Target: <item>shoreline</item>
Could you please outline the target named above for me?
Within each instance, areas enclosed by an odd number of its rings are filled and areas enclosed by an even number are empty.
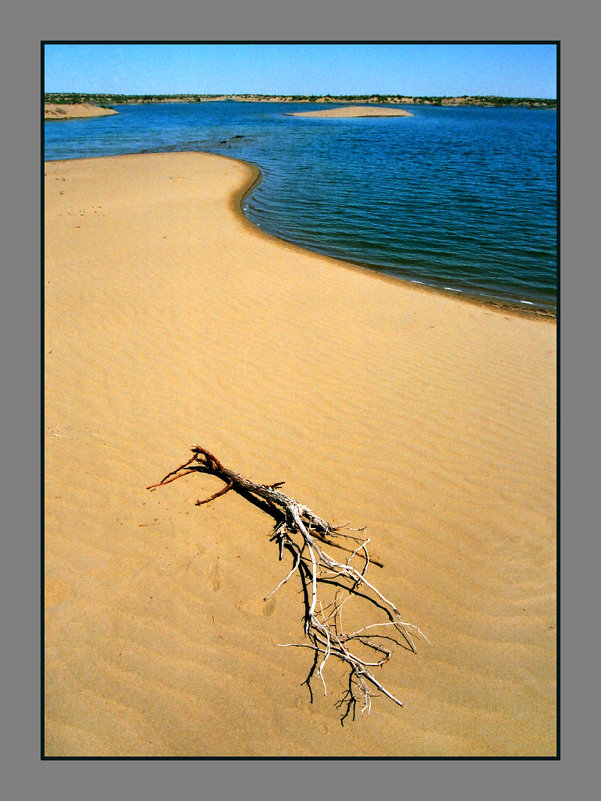
[[[437,97],[392,95],[338,96],[326,95],[319,96],[295,95],[200,95],[196,94],[174,95],[131,95],[64,93],[44,93],[50,102],[71,102],[87,97],[90,102],[99,102],[111,105],[159,103],[188,103],[221,101],[238,102],[291,103],[310,103],[323,105],[366,104],[373,107],[383,104],[394,105],[412,105],[464,107],[520,107],[531,109],[557,110],[557,100],[549,98],[510,98],[498,96],[441,96]]]
[[[45,162],[45,620],[46,756],[553,756],[555,752],[555,502],[556,330],[549,320],[502,313],[306,250],[258,229],[242,212],[243,199],[261,178],[257,167],[229,157],[194,152],[103,157]],[[414,655],[398,649],[382,670],[382,682],[406,705],[400,710],[379,697],[370,713],[342,727],[334,703],[344,688],[344,672],[327,666],[328,697],[316,682],[312,704],[302,684],[310,665],[303,650],[275,645],[303,639],[298,587],[291,583],[263,602],[288,570],[270,539],[270,519],[234,492],[198,508],[194,502],[222,488],[212,477],[193,476],[150,493],[144,489],[183,462],[192,441],[208,448],[229,467],[258,481],[286,481],[285,491],[327,519],[368,527],[375,560],[373,580],[429,638]]]
[[[239,199],[233,199],[231,208],[240,215],[241,221],[247,223],[253,232],[301,252],[327,260],[335,266],[358,271],[373,278],[394,284],[399,284],[417,292],[433,293],[442,297],[520,317],[542,320],[557,324],[557,309],[544,309],[533,302],[533,308],[528,308],[530,301],[525,305],[519,302],[484,296],[465,290],[449,290],[413,279],[387,273],[375,266],[370,266],[308,248],[279,236],[258,226],[246,216],[243,206],[245,200],[262,181],[261,169],[251,162],[231,156],[218,154],[221,158],[245,165],[257,174],[247,189],[242,192]],[[69,163],[97,159],[107,159],[131,156],[151,155],[153,154],[130,153],[117,156],[94,156],[81,159],[77,158],[63,159],[56,162],[48,161],[43,164],[58,163]],[[218,155],[206,151],[190,151],[202,155]]]
[[[418,292],[432,293],[461,302],[496,310],[501,313],[508,313],[519,317],[534,318],[547,321],[555,324],[557,320],[557,311],[543,309],[537,306],[531,310],[518,302],[499,299],[492,299],[465,291],[454,294],[454,290],[448,291],[440,287],[384,272],[375,267],[332,256],[326,253],[304,247],[259,227],[245,214],[243,206],[245,200],[262,181],[262,173],[259,167],[246,160],[219,154],[219,157],[237,163],[243,164],[253,171],[254,177],[249,186],[240,194],[239,198],[234,197],[230,207],[238,216],[241,222],[249,225],[252,232],[303,253],[327,260],[334,266],[358,271],[373,278],[394,284],[399,284]],[[62,161],[76,162],[80,159],[66,159]],[[114,158],[104,156],[92,158]],[[202,155],[203,151],[194,151]]]
[[[245,200],[262,181],[262,174],[260,168],[250,162],[230,156],[221,157],[244,164],[257,172],[257,176],[248,188],[242,194],[239,201],[234,201],[234,210],[240,213],[241,219],[249,224],[255,232],[304,253],[313,254],[321,258],[329,260],[333,265],[340,266],[359,271],[374,278],[393,283],[400,283],[408,288],[420,292],[430,292],[462,302],[494,309],[500,312],[514,314],[519,317],[534,318],[556,323],[557,319],[557,311],[544,309],[534,304],[534,308],[528,308],[519,302],[492,298],[461,290],[455,294],[455,290],[449,290],[419,281],[385,272],[381,269],[338,257],[331,256],[326,253],[304,247],[259,227],[245,215],[243,205]]]

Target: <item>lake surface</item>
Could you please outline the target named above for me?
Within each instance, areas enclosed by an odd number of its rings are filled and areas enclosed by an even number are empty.
[[[144,152],[205,151],[242,159],[258,166],[263,180],[244,201],[246,216],[263,230],[301,246],[407,280],[516,307],[556,314],[557,301],[557,112],[542,109],[465,107],[405,106],[414,117],[331,119],[292,117],[287,113],[321,108],[309,103],[196,102],[114,106],[117,116],[45,123],[44,159],[55,160]]]

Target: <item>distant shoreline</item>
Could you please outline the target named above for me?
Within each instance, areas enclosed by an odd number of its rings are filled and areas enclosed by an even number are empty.
[[[400,95],[344,95],[339,96],[325,95],[265,95],[261,94],[217,95],[195,94],[161,95],[91,94],[69,93],[45,93],[45,102],[66,105],[87,103],[101,105],[116,105],[162,103],[180,103],[220,101],[290,103],[343,104],[345,105],[357,103],[363,104],[461,106],[473,106],[496,107],[515,106],[529,108],[541,108],[555,110],[557,106],[556,99],[489,96],[426,96],[420,97]]]

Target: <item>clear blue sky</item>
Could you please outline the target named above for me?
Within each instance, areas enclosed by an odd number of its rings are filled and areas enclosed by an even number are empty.
[[[489,95],[556,98],[556,45],[538,44],[128,44],[109,44],[67,44],[45,45],[45,92],[62,92],[144,94],[293,94],[297,95],[398,94],[417,96]]]

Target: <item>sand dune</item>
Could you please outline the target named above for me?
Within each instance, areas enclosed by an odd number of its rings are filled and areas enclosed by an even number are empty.
[[[555,325],[552,321],[529,319],[388,281],[265,236],[243,218],[238,201],[257,175],[250,165],[196,153],[146,155],[47,163],[45,242],[46,574],[45,739],[47,755],[194,756],[430,756],[553,755],[555,751]],[[213,451],[226,465],[261,482],[286,481],[285,491],[331,521],[367,526],[373,555],[386,565],[369,575],[433,643],[418,643],[418,654],[397,649],[380,678],[405,704],[402,710],[383,697],[374,700],[372,713],[342,726],[335,704],[345,690],[343,669],[329,663],[327,698],[315,683],[313,705],[303,683],[311,663],[310,652],[276,645],[302,639],[302,598],[292,582],[263,602],[288,569],[269,540],[272,520],[233,492],[200,508],[194,502],[222,487],[217,478],[191,476],[149,493],[144,488],[184,461],[194,441]]]

